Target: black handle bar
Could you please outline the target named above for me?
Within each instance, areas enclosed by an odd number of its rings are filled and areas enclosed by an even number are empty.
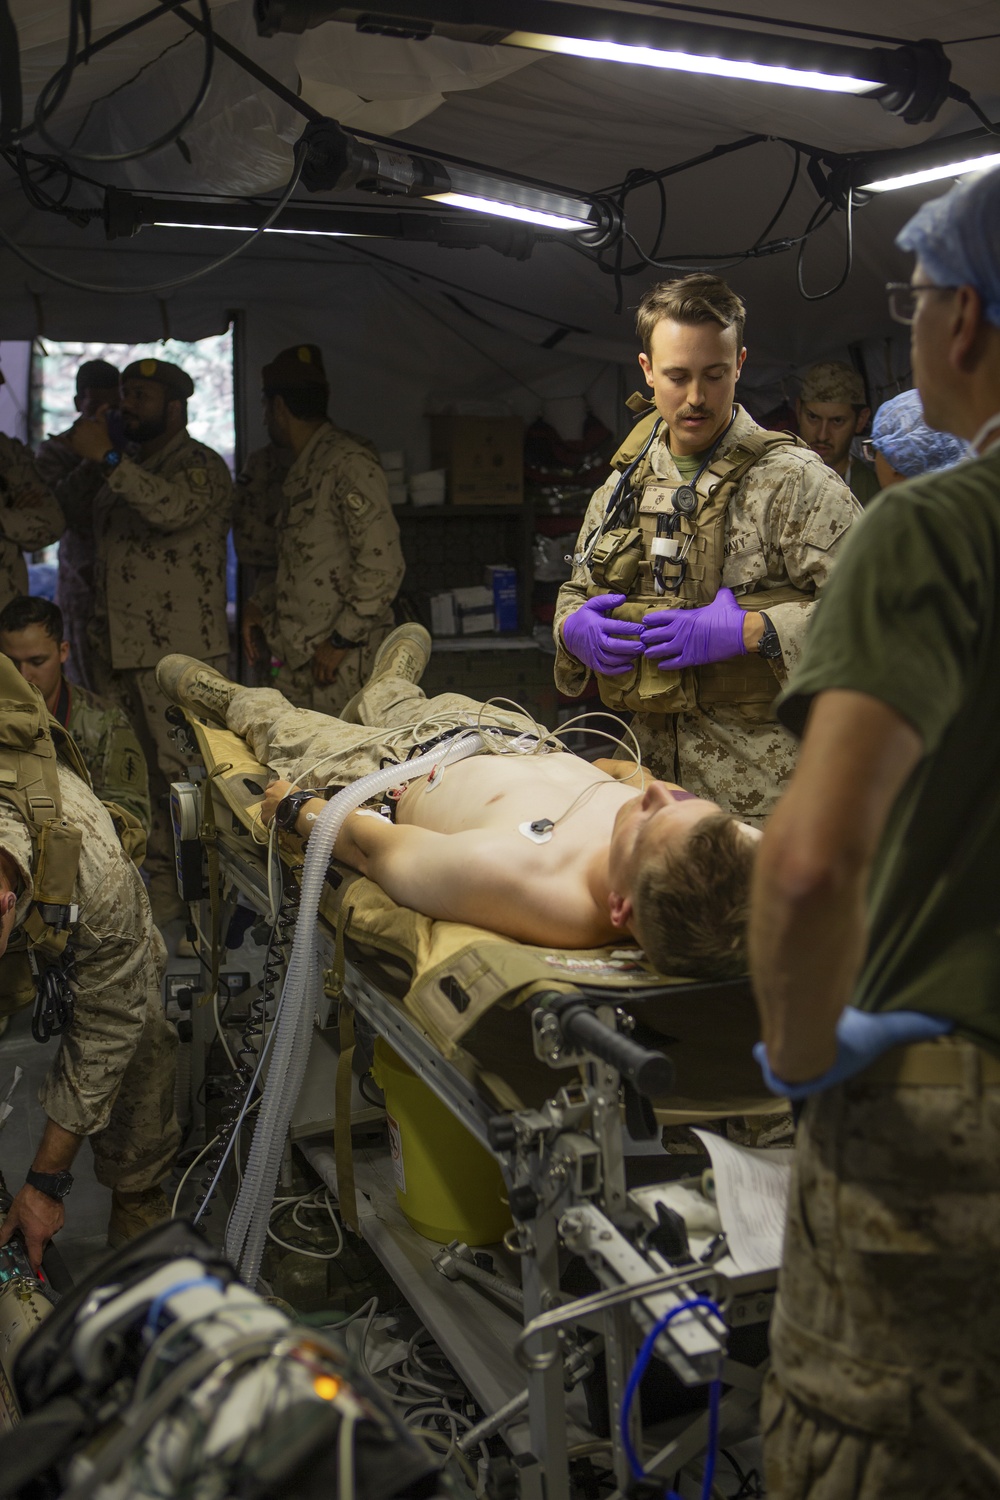
[[[651,1097],[661,1097],[672,1091],[675,1075],[674,1065],[663,1053],[645,1048],[607,1025],[595,1015],[592,1009],[572,995],[555,993],[541,998],[548,1010],[557,1016],[563,1036],[582,1050],[593,1054],[613,1067],[641,1094]]]

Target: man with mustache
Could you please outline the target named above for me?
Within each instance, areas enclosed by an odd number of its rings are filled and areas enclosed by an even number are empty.
[[[795,741],[772,720],[771,705],[801,651],[809,617],[860,507],[845,484],[807,445],[788,433],[766,433],[734,399],[744,360],[744,303],[719,277],[697,274],[651,288],[638,307],[639,361],[653,399],[630,398],[631,408],[647,412],[613,459],[615,473],[593,497],[577,542],[572,578],[560,589],[555,618],[557,688],[578,697],[594,672],[606,706],[631,712],[644,762],[655,776],[681,785],[755,825],[769,813],[794,765]]]
[[[231,516],[232,482],[223,458],[187,433],[187,400],[194,392],[194,381],[178,366],[155,358],[132,362],[122,373],[120,411],[125,437],[136,455],[130,458],[116,448],[103,411],[79,418],[70,435],[74,452],[101,465],[106,480],[94,503],[96,559],[94,612],[90,627],[95,690],[124,709],[136,730],[148,764],[153,819],[146,860],[153,917],[160,926],[186,915],[176,889],[169,811],[169,782],[185,777],[185,763],[169,733],[164,700],[155,682],[154,665],[165,652],[181,650],[223,667],[228,649],[226,610],[226,539]]]

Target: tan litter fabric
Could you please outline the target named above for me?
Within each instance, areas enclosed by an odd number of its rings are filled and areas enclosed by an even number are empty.
[[[671,1097],[663,1118],[753,1113],[776,1104],[763,1090],[750,1050],[759,1033],[751,994],[728,987],[703,995],[642,1000],[642,991],[671,983],[651,969],[634,948],[557,951],[520,944],[474,926],[430,919],[393,903],[377,885],[339,864],[340,887],[327,886],[320,911],[333,931],[346,912],[347,953],[388,998],[395,1000],[463,1073],[486,1086],[502,1109],[539,1104],[552,1093],[554,1072],[534,1057],[528,1026],[509,1014],[541,991],[591,984],[627,994],[630,1012],[676,1063],[680,1093]],[[259,820],[260,794],[271,774],[254,759],[245,742],[232,733],[191,718],[192,727],[216,789],[242,826],[264,836]],[[291,867],[301,866],[302,843],[280,836],[281,856]]]

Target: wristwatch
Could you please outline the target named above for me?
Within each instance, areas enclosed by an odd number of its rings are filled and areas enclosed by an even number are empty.
[[[782,658],[782,647],[775,627],[766,613],[761,612],[761,618],[764,624],[764,632],[756,648],[759,655],[768,660],[776,660]]]
[[[105,472],[110,473],[120,464],[124,455],[121,451],[115,448],[110,448],[104,455],[100,463]]]
[[[299,813],[304,804],[315,797],[316,793],[310,790],[296,790],[287,794],[278,805],[274,818],[275,826],[285,832],[294,832]]]
[[[357,641],[350,640],[343,636],[338,631],[332,631],[328,638],[329,642],[334,648],[342,650],[349,650],[357,648],[361,643]]]
[[[72,1173],[68,1170],[64,1170],[54,1173],[45,1173],[29,1169],[26,1174],[26,1183],[57,1202],[61,1202],[68,1194],[73,1185],[74,1179]]]

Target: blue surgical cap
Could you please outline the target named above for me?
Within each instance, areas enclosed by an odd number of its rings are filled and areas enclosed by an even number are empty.
[[[881,404],[872,424],[871,443],[897,472],[909,478],[950,467],[975,454],[970,444],[951,434],[934,430],[924,422],[922,405],[918,390],[909,390]]]
[[[947,193],[922,205],[897,236],[896,245],[917,255],[935,284],[948,287],[970,285],[981,295],[986,320],[1000,327],[1000,170],[999,166],[960,181]]]

